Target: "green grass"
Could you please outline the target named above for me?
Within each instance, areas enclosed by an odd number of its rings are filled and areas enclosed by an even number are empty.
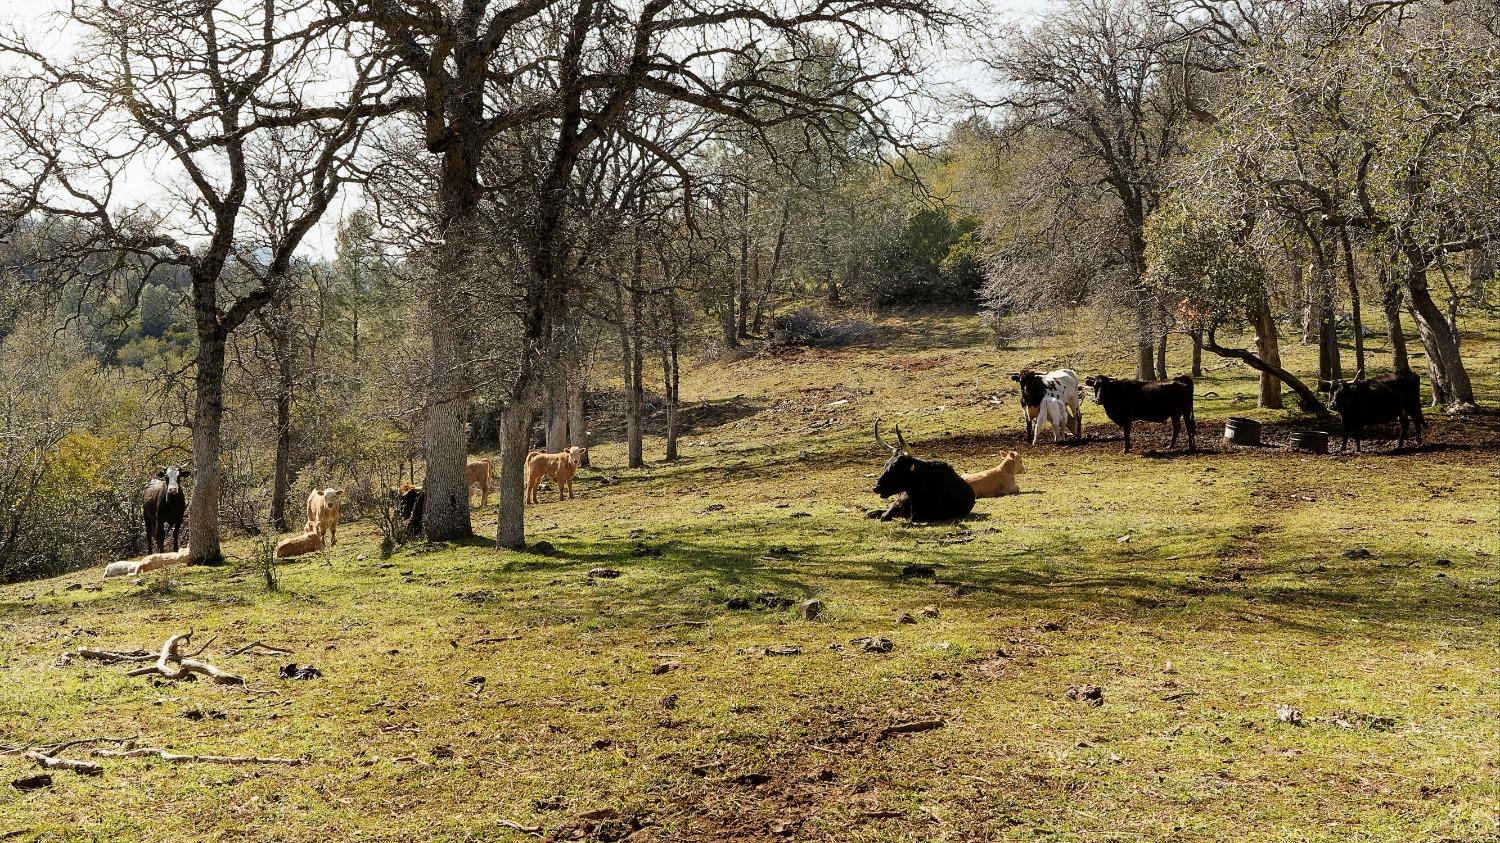
[[[346,525],[337,549],[281,568],[277,594],[254,567],[176,570],[143,588],[115,579],[90,592],[98,571],[0,588],[0,745],[22,745],[109,734],[180,752],[305,756],[303,768],[105,759],[102,777],[55,773],[53,788],[23,794],[8,784],[34,768],[17,754],[0,756],[0,831],[21,840],[529,840],[500,821],[540,826],[561,839],[706,840],[892,840],[1495,841],[1500,722],[1495,419],[1431,419],[1427,450],[1396,453],[1382,440],[1361,456],[1296,456],[1278,448],[1226,450],[1217,437],[1231,412],[1282,422],[1284,414],[1253,410],[1254,379],[1210,357],[1198,407],[1201,454],[1164,456],[1162,426],[1145,426],[1128,456],[1097,405],[1085,404],[1086,445],[1026,450],[1022,496],[982,501],[964,523],[920,528],[865,519],[881,458],[868,433],[876,416],[900,423],[917,452],[978,468],[1020,437],[1009,370],[1038,361],[1123,374],[1129,356],[1076,335],[995,352],[973,319],[936,313],[889,319],[892,332],[876,346],[699,363],[684,375],[689,420],[682,462],[626,471],[618,442],[596,447],[577,502],[536,505],[527,515],[531,538],[554,544],[554,555],[494,552],[482,538],[465,545],[410,545],[382,561],[371,524]],[[280,694],[258,696],[201,682],[157,685],[117,667],[57,659],[80,645],[146,649],[191,626],[213,660]],[[1485,406],[1500,400],[1494,324],[1465,345]],[[763,593],[824,600],[828,614],[809,623],[789,609],[729,611],[726,600]],[[288,658],[220,655],[254,638],[296,649]],[[1343,728],[1330,721],[1346,711],[1394,718],[1390,729]],[[276,679],[278,665],[312,661],[325,675],[307,683]],[[886,725],[936,716],[944,728],[878,739]],[[1106,701],[1097,709],[1064,699],[1068,686],[1100,684]],[[892,654],[861,653],[849,640],[887,636]],[[1304,726],[1278,724],[1272,710],[1282,702],[1302,709]],[[939,582],[899,576],[909,563],[936,565]],[[897,618],[931,604],[940,615],[904,625]],[[796,656],[761,656],[758,647],[798,645]],[[621,578],[589,582],[587,570],[617,567]],[[493,510],[475,516],[482,534],[493,533]],[[1286,352],[1306,372],[1308,349]]]

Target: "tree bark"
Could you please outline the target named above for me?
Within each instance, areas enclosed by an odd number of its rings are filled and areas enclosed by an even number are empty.
[[[223,382],[225,363],[226,332],[217,326],[207,330],[200,322],[197,351],[195,357],[195,403],[192,433],[193,453],[193,483],[187,512],[188,534],[192,564],[213,565],[223,563],[219,526],[221,432],[223,409]]]
[[[588,447],[587,437],[586,392],[581,371],[575,371],[567,391],[568,417],[568,445],[578,447]]]
[[[294,351],[292,347],[292,298],[290,285],[285,280],[279,285],[272,341],[277,360],[276,421],[277,431],[270,519],[272,529],[284,533],[290,529],[286,514],[290,480],[291,412],[294,383]]]
[[[630,340],[628,348],[629,358],[626,385],[628,393],[627,442],[627,465],[631,468],[644,467],[643,446],[643,409],[644,405],[642,299],[640,286],[643,282],[641,252],[638,247],[630,296]]]
[[[1255,330],[1256,355],[1267,364],[1267,368],[1260,370],[1258,406],[1267,409],[1283,409],[1281,381],[1273,371],[1281,367],[1278,332],[1275,319],[1268,301],[1261,299],[1249,314],[1252,326]]]
[[[1388,267],[1382,263],[1379,271],[1382,290],[1382,306],[1387,325],[1388,337],[1391,349],[1393,370],[1399,372],[1411,372],[1404,332],[1401,321],[1401,305],[1402,297],[1400,285],[1391,278]]]
[[[1408,255],[1408,270],[1406,276],[1406,292],[1426,353],[1432,378],[1435,396],[1440,395],[1443,406],[1454,412],[1470,412],[1477,408],[1472,386],[1460,354],[1459,339],[1449,324],[1445,315],[1431,297],[1423,255]]]
[[[568,436],[568,414],[566,385],[553,380],[548,389],[548,420],[546,432],[545,449],[551,453],[561,452],[567,446]]]
[[[430,331],[432,342],[432,357],[426,430],[426,471],[423,484],[425,496],[423,527],[426,538],[437,541],[465,538],[472,534],[466,482],[467,438],[465,434],[468,406],[467,380],[460,367],[466,353],[453,320],[457,317],[444,306],[441,294],[435,294],[429,302]]]
[[[1137,380],[1150,381],[1155,379],[1155,345],[1153,341],[1152,320],[1148,303],[1143,296],[1136,306],[1137,335]]]
[[[1191,369],[1190,376],[1196,379],[1202,377],[1202,360],[1201,331],[1193,331],[1194,339],[1191,358]]]
[[[748,315],[750,299],[750,193],[748,183],[742,185],[741,198],[739,238],[738,298],[737,326],[737,338],[748,338]]]
[[[1350,299],[1350,309],[1356,361],[1356,371],[1363,371],[1366,367],[1364,339],[1364,329],[1361,312],[1361,299],[1357,281],[1357,272],[1347,226],[1340,226],[1340,235],[1346,274],[1346,278]]]
[[[1168,377],[1167,370],[1167,352],[1170,333],[1168,329],[1169,322],[1165,309],[1158,306],[1158,317],[1160,322],[1156,344],[1154,367],[1156,379],[1165,381]]]
[[[529,434],[531,406],[512,404],[501,413],[499,436],[501,449],[498,488],[498,508],[500,512],[524,514],[525,478],[525,461],[530,448]],[[519,550],[525,547],[524,518],[497,517],[496,546],[501,549]]]

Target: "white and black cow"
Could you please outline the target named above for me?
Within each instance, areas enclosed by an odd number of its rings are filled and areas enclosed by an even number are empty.
[[[190,477],[190,470],[176,466],[162,466],[143,491],[143,515],[146,534],[147,552],[164,552],[167,529],[171,528],[173,551],[180,550],[179,535],[187,503],[179,480]]]
[[[1037,419],[1044,399],[1055,398],[1067,412],[1074,439],[1081,439],[1081,394],[1078,375],[1072,369],[1059,369],[1043,374],[1028,369],[1013,373],[1011,377],[1020,385],[1020,395],[1026,439],[1034,444],[1035,436],[1033,426]]]

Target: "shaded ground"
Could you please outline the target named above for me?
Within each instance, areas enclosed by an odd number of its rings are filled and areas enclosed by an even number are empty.
[[[175,751],[300,756],[305,767],[170,765],[143,759],[105,759],[101,777],[55,773],[52,787],[23,793],[8,784],[34,768],[18,755],[0,755],[0,833],[21,840],[486,840],[546,837],[594,840],[886,840],[1479,841],[1496,839],[1500,634],[1495,418],[1431,418],[1427,447],[1324,456],[1224,445],[1221,420],[1232,413],[1266,419],[1271,443],[1305,424],[1242,404],[1255,382],[1236,368],[1210,368],[1199,391],[1199,453],[1162,455],[1169,428],[1142,425],[1130,456],[1096,405],[1085,404],[1085,443],[1024,448],[1008,372],[1032,361],[1065,360],[1083,371],[1110,370],[1106,349],[1069,339],[994,352],[974,322],[939,315],[891,328],[975,339],[971,345],[883,346],[754,357],[693,368],[683,380],[695,417],[679,463],[624,470],[618,443],[598,447],[575,502],[534,506],[527,527],[552,553],[497,553],[483,543],[408,546],[382,561],[371,525],[348,525],[336,549],[280,568],[281,591],[269,593],[254,566],[160,574],[139,586],[86,573],[0,589],[0,745],[126,735]],[[982,501],[962,523],[917,527],[866,520],[881,456],[869,435],[875,417],[901,424],[919,453],[978,468],[1004,448],[1024,450],[1024,495]],[[59,658],[82,645],[150,649],[186,627],[217,638],[205,654],[275,695],[125,676],[127,668]],[[1496,342],[1468,343],[1486,405],[1496,404]],[[294,649],[289,657],[224,654],[253,638]],[[324,677],[303,683],[276,678],[284,662],[316,663]],[[1091,683],[1104,689],[1100,707],[1067,699],[1067,689]],[[822,599],[825,614],[807,622],[789,603]],[[1278,704],[1301,710],[1301,727],[1276,721]],[[855,638],[888,638],[891,652],[865,652]],[[929,730],[889,733],[890,726],[940,720]],[[932,566],[933,576],[902,576],[908,565]],[[475,519],[481,535],[494,529],[489,511]]]

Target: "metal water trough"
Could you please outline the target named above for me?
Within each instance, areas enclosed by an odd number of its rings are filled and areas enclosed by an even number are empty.
[[[1290,434],[1289,443],[1293,449],[1323,454],[1328,453],[1328,439],[1329,435],[1326,431],[1315,430],[1311,431],[1297,431]]]
[[[1246,417],[1231,417],[1226,420],[1224,438],[1234,444],[1243,445],[1261,445],[1261,434],[1262,426],[1260,422]]]

